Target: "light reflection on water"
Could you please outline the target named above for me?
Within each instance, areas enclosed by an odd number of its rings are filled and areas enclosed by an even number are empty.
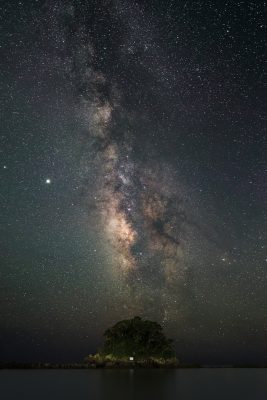
[[[7,400],[85,400],[161,400],[173,400],[178,399],[193,400],[197,399],[214,400],[224,399],[229,400],[267,400],[267,369],[179,369],[177,370],[0,370],[0,400]]]

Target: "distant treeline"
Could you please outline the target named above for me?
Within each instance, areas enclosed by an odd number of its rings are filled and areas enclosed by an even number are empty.
[[[14,362],[0,363],[0,369],[106,369],[119,369],[148,368],[175,368],[178,366],[173,364],[163,365],[159,366],[158,364],[154,363],[148,363],[144,364],[135,362],[136,363],[122,361],[124,362],[117,362],[97,363],[91,364],[93,363],[20,363]],[[194,368],[201,367],[198,365],[189,365],[186,367],[196,367]]]
[[[88,368],[88,365],[84,363],[45,363],[41,362],[37,363],[28,363],[8,362],[4,362],[0,363],[0,369],[81,369]]]
[[[83,369],[108,368],[132,368],[158,368],[154,365],[138,365],[138,363],[133,364],[131,363],[125,363],[122,365],[105,365],[93,366],[87,363],[32,363],[5,362],[0,362],[0,369]],[[181,364],[168,368],[178,368],[176,369],[185,368],[267,368],[267,365],[245,364],[223,365],[206,365],[196,364],[190,363],[192,364]],[[161,368],[165,368],[162,365]]]

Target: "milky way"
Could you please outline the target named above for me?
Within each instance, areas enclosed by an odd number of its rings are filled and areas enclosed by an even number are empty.
[[[91,217],[91,223],[97,225],[103,237],[102,247],[110,247],[112,256],[109,261],[109,268],[113,275],[113,279],[117,279],[121,286],[117,285],[118,291],[124,293],[125,288],[129,290],[128,298],[123,300],[124,306],[147,315],[147,298],[152,303],[158,317],[162,322],[174,318],[171,308],[176,312],[184,305],[181,294],[188,282],[187,269],[191,259],[196,258],[196,252],[205,240],[205,227],[198,228],[199,217],[195,211],[194,196],[189,194],[185,184],[179,182],[179,174],[171,164],[159,158],[157,151],[153,151],[151,143],[146,144],[139,132],[136,122],[146,118],[146,112],[134,107],[125,106],[125,99],[129,94],[127,81],[123,85],[116,73],[108,70],[99,63],[104,48],[98,49],[84,23],[78,18],[66,27],[77,31],[70,45],[71,50],[70,61],[71,78],[74,82],[77,116],[84,128],[87,145],[82,157],[83,168],[90,172],[95,171],[95,184],[88,189],[85,176],[84,194]],[[154,129],[150,121],[155,116],[150,112],[148,123],[141,134],[146,135],[146,130]],[[123,41],[128,40],[128,33]],[[128,52],[133,53],[130,46]],[[125,42],[120,47],[125,48]]]
[[[266,360],[266,239],[267,225],[266,202],[266,137],[264,123],[263,76],[265,27],[263,3],[258,1],[213,2],[209,1],[76,0],[16,1],[3,1],[3,33],[0,38],[3,66],[0,76],[1,94],[1,205],[2,209],[0,325],[5,357],[10,360],[80,360],[99,346],[105,329],[119,320],[139,315],[161,323],[169,337],[174,339],[178,354],[184,359],[227,364],[237,360]]]

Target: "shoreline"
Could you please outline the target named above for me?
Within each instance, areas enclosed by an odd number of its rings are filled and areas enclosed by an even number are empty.
[[[98,369],[131,370],[137,369],[135,370],[168,369],[247,369],[266,369],[267,365],[242,364],[232,365],[213,365],[183,364],[176,366],[153,365],[149,366],[140,365],[136,364],[129,365],[92,365],[76,363],[33,363],[35,364],[27,363],[0,363],[0,370],[7,369],[13,370],[21,369],[25,369],[46,370],[65,369],[94,370]]]

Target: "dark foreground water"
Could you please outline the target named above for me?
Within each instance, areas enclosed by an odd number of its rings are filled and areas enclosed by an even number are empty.
[[[267,369],[191,369],[183,370],[178,370],[46,370],[0,370],[0,400],[7,400],[83,400],[114,400],[129,400],[133,399],[144,400],[155,400],[159,399],[166,400],[184,399],[217,400],[223,399],[228,400],[267,400]]]

